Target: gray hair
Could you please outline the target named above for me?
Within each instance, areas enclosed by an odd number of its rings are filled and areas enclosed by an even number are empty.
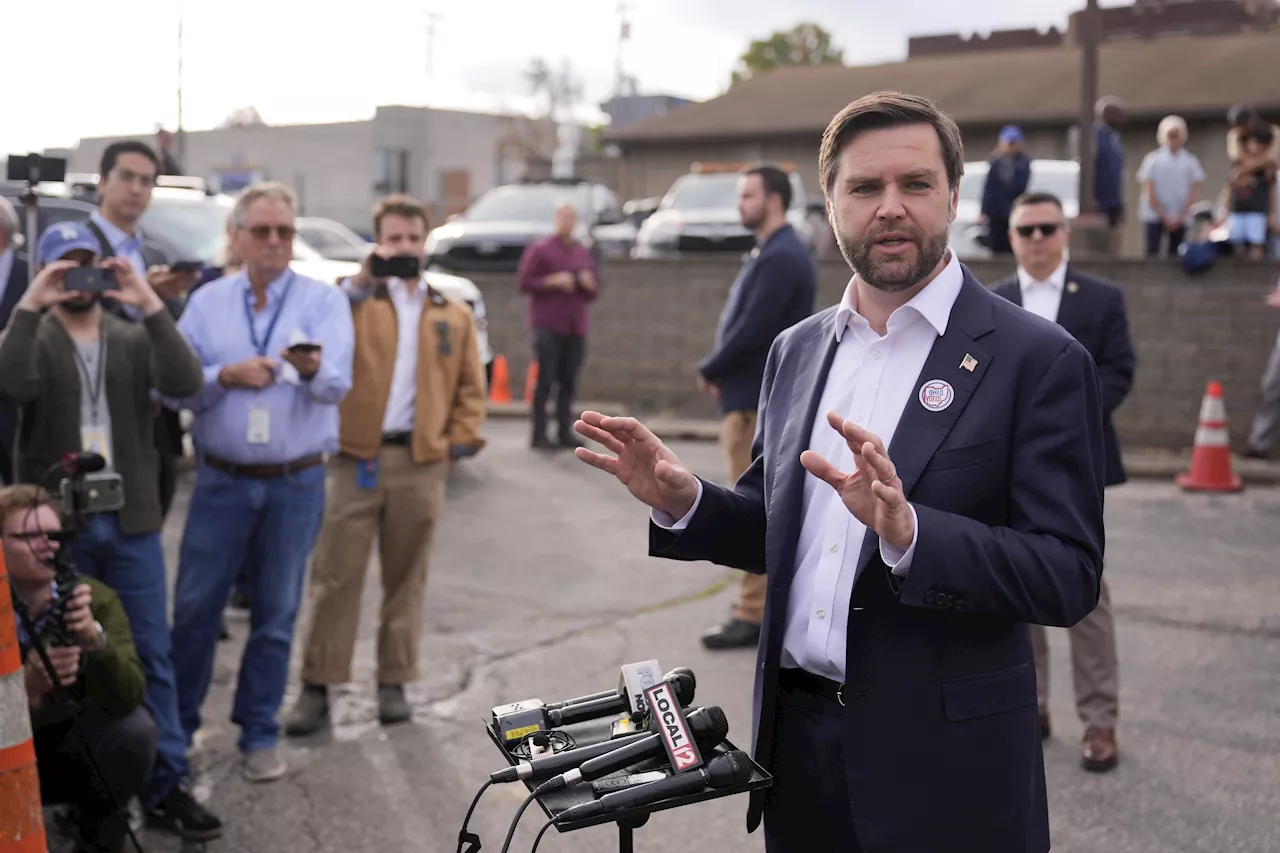
[[[1175,115],[1170,115],[1162,119],[1158,126],[1156,137],[1158,144],[1165,145],[1167,140],[1168,135],[1171,130],[1178,130],[1184,143],[1188,140],[1188,129],[1186,121],[1182,117]]]
[[[4,232],[10,240],[19,232],[20,221],[16,210],[10,201],[5,196],[0,196],[0,232]]]
[[[272,199],[283,202],[288,205],[292,214],[296,216],[297,212],[297,197],[293,190],[284,184],[276,181],[267,181],[253,184],[247,187],[238,195],[230,217],[238,229],[243,227],[247,211],[253,202],[263,198]]]

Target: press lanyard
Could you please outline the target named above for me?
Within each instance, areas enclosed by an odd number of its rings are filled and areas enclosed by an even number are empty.
[[[258,340],[252,306],[252,286],[247,289],[245,295],[245,312],[251,341],[258,355],[265,356],[267,348],[295,278],[294,272],[290,270],[288,279],[283,288],[280,299],[269,323],[263,341]]]
[[[91,377],[88,365],[82,357],[78,344],[74,349],[74,354],[82,380],[89,391],[89,397],[91,413],[91,419],[94,425],[99,425],[99,407],[105,376],[106,344],[105,330],[100,324],[98,339],[98,354],[97,373],[96,377]]]

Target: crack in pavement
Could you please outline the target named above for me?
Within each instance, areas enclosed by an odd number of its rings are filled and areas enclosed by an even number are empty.
[[[481,671],[525,654],[547,649],[590,633],[617,630],[621,624],[641,617],[705,599],[722,591],[733,581],[734,575],[730,573],[702,590],[690,594],[669,599],[631,611],[621,618],[610,616],[542,639],[505,652],[479,658],[462,667],[462,676],[456,688],[442,697],[433,701],[425,711],[436,719],[451,719],[454,715],[440,710],[441,706],[454,702],[458,697],[466,693],[475,682]]]
[[[1271,639],[1280,639],[1280,626],[1274,627],[1264,625],[1254,626],[1240,625],[1218,621],[1198,620],[1166,615],[1153,609],[1129,606],[1114,606],[1114,612],[1133,621],[1165,627],[1185,629],[1223,636],[1238,636]]]
[[[319,832],[313,823],[316,813],[316,803],[307,785],[301,775],[296,776],[291,775],[288,780],[300,791],[307,806],[307,812],[302,822],[302,826],[312,841],[312,850],[321,850],[323,846]]]

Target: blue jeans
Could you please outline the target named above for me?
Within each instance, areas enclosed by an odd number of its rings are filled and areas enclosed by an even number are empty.
[[[188,745],[201,724],[201,707],[210,684],[223,609],[241,566],[249,570],[250,634],[240,665],[232,721],[242,729],[237,743],[242,752],[276,746],[279,726],[275,719],[286,689],[291,645],[309,557],[323,517],[325,498],[325,467],[320,465],[272,478],[250,478],[213,469],[202,463],[199,467],[182,540],[174,609],[173,660],[176,671],[180,720]]]
[[[171,659],[171,641],[167,615],[167,587],[163,552],[159,533],[125,535],[121,533],[115,512],[88,515],[88,528],[71,544],[78,572],[101,581],[116,592],[129,620],[135,646],[144,668],[147,684],[145,705],[157,725],[157,757],[147,786],[146,799],[150,806],[169,792],[185,770],[185,740],[179,717],[174,665]],[[171,757],[180,756],[180,764],[175,765]]]

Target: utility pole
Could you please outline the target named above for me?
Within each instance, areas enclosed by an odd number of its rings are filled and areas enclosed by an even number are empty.
[[[630,36],[630,22],[627,15],[631,8],[625,0],[621,0],[618,4],[618,12],[620,19],[619,37],[615,60],[615,97],[620,97],[626,94],[626,77],[624,67],[624,47]]]
[[[176,131],[178,154],[178,161],[185,169],[187,161],[185,133],[183,127],[183,62],[184,44],[183,29],[184,25],[183,6],[180,0],[178,10],[178,57],[177,90],[177,126]]]
[[[426,72],[429,80],[433,74],[433,57],[435,32],[436,24],[440,17],[438,13],[428,10],[427,15],[426,67]]]
[[[1097,213],[1097,207],[1094,192],[1095,152],[1094,111],[1098,96],[1098,64],[1099,12],[1097,0],[1088,0],[1081,17],[1079,37],[1081,52],[1078,155],[1079,159],[1079,178],[1080,182],[1078,194],[1080,214]]]

